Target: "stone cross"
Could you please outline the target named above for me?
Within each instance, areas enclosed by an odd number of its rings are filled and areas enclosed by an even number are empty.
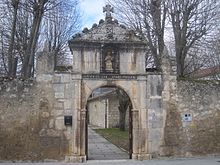
[[[111,18],[111,13],[115,12],[114,11],[112,6],[111,8],[111,5],[107,4],[104,8],[103,6],[103,12],[106,12],[106,19],[109,18]]]

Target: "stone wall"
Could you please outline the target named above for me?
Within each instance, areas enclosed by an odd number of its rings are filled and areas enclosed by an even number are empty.
[[[105,120],[106,108],[106,99],[101,99],[99,98],[94,100],[88,101],[87,108],[88,106],[89,120],[89,124],[96,126],[98,126],[102,128],[105,128],[106,118]]]
[[[108,105],[109,103],[108,110],[108,124],[109,128],[118,128],[119,126],[119,116],[120,116],[118,108],[119,104],[119,99],[113,95],[111,95],[108,100]]]
[[[33,80],[26,81],[16,80],[11,81],[2,79],[0,83],[0,160],[24,160],[41,161],[51,159],[60,160],[64,160],[66,156],[71,154],[73,150],[71,143],[75,142],[77,145],[78,137],[76,126],[68,127],[64,125],[64,116],[69,115],[73,116],[73,121],[77,121],[77,115],[78,111],[74,105],[77,105],[80,100],[76,94],[79,81],[73,79],[71,74],[59,74],[57,73],[52,76],[41,77],[41,82]],[[212,82],[204,81],[175,81],[173,76],[169,84],[169,94],[161,90],[164,84],[164,78],[160,75],[148,75],[147,82],[147,98],[146,102],[148,106],[148,115],[146,121],[148,121],[148,137],[149,153],[153,156],[163,155],[166,156],[189,156],[213,154],[220,154],[220,85]]]
[[[105,124],[107,128],[118,128],[119,126],[119,118],[120,114],[118,109],[119,103],[118,97],[117,97],[115,93],[110,93],[112,94],[109,94],[95,98],[90,99],[87,104],[89,113],[89,124],[105,128]],[[129,126],[129,110],[127,110],[126,115],[125,121],[125,125],[128,130]],[[105,117],[105,113],[107,116],[107,122],[105,118]]]
[[[208,81],[178,81],[177,86],[177,91],[176,104],[171,99],[167,112],[166,119],[166,123],[164,133],[165,155],[172,156],[192,156],[199,155],[216,154],[220,154],[220,89],[220,84]]]
[[[120,115],[118,107],[119,105],[119,98],[118,98],[114,95],[109,95],[111,96],[107,99],[109,100],[108,103],[109,104],[108,111],[108,127],[111,128],[119,128],[119,123]],[[125,128],[128,129],[129,127],[129,109],[127,109],[125,119]]]
[[[147,84],[147,100],[146,100],[148,108],[148,126],[149,132],[148,136],[149,140],[148,142],[149,146],[149,149],[153,157],[158,155],[158,153],[157,153],[161,144],[161,139],[164,127],[163,122],[165,120],[164,115],[164,110],[162,106],[162,76],[160,75],[148,75]]]
[[[52,83],[38,83],[35,81],[25,81],[17,80],[9,81],[3,79],[0,83],[0,143],[0,160],[23,160],[42,161],[46,159],[51,159],[62,160],[68,152],[68,148],[69,142],[65,135],[65,131],[57,128],[59,127],[58,120],[56,120],[54,108],[54,95]]]

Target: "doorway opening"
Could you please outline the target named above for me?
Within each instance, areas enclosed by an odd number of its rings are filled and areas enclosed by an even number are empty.
[[[102,160],[131,159],[132,151],[132,116],[131,112],[132,108],[132,103],[127,93],[122,89],[118,87],[113,87],[105,86],[94,90],[89,97],[87,101],[86,128],[86,154],[88,160]]]

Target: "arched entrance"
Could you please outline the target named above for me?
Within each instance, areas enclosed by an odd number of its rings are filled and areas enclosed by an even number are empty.
[[[75,122],[73,126],[73,147],[70,149],[73,159],[79,159],[82,161],[86,159],[87,153],[87,138],[86,134],[87,124],[87,111],[86,109],[89,97],[95,89],[105,86],[110,87],[117,87],[123,90],[129,97],[131,102],[132,108],[130,111],[131,117],[131,134],[132,142],[130,154],[133,159],[150,159],[149,149],[148,118],[148,109],[151,108],[146,105],[150,102],[149,93],[148,93],[150,86],[147,90],[147,77],[145,63],[146,41],[145,41],[134,33],[134,31],[127,29],[123,26],[119,25],[117,21],[113,20],[112,17],[106,17],[104,22],[100,21],[99,25],[94,25],[93,29],[87,30],[85,29],[82,33],[75,35],[69,42],[70,49],[73,55],[72,79],[71,80],[74,85],[74,93],[75,93],[73,105],[75,109],[73,117]]]
[[[80,133],[81,139],[81,154],[86,155],[87,155],[87,117],[87,113],[86,108],[89,97],[95,89],[105,86],[112,87],[117,87],[124,90],[129,97],[132,105],[132,109],[130,110],[131,125],[130,129],[131,137],[131,143],[130,158],[135,159],[141,159],[140,155],[141,156],[148,156],[148,154],[146,154],[148,150],[147,140],[147,126],[146,128],[147,123],[146,121],[147,117],[147,113],[146,109],[142,108],[141,110],[140,106],[144,107],[146,103],[143,99],[138,99],[136,98],[146,97],[146,78],[145,80],[143,76],[138,82],[136,79],[130,79],[128,82],[128,79],[123,79],[111,80],[111,81],[103,79],[98,80],[96,79],[86,78],[85,76],[81,82],[81,101],[82,109],[80,117],[80,129],[81,135]],[[142,119],[142,124],[141,122]]]
[[[96,160],[127,159],[132,158],[132,108],[132,103],[127,93],[122,89],[118,87],[114,86],[105,86],[94,90],[87,100],[86,113],[86,152],[87,160]]]

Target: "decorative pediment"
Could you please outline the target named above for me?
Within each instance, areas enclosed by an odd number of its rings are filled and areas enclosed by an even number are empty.
[[[74,34],[73,38],[68,42],[73,43],[86,41],[84,42],[123,42],[121,43],[128,42],[136,42],[143,43],[144,39],[139,36],[132,30],[127,28],[123,25],[120,25],[117,20],[112,18],[111,12],[113,12],[113,8],[109,5],[105,5],[107,6],[103,7],[103,12],[106,12],[106,15],[105,20],[100,19],[99,24],[93,24],[92,28],[91,29],[85,28],[81,33],[77,33],[75,36]]]
[[[122,74],[126,74],[145,73],[145,54],[147,43],[144,39],[137,35],[133,30],[129,29],[124,26],[119,24],[118,21],[112,18],[112,13],[114,10],[110,5],[106,5],[103,9],[104,12],[106,12],[105,20],[100,20],[98,24],[94,24],[91,29],[85,28],[82,32],[75,35],[73,37],[69,42],[70,50],[73,56],[73,68],[74,72],[86,74],[118,75]]]
[[[143,40],[135,34],[133,30],[130,30],[126,29],[126,27],[122,25],[119,25],[117,21],[115,20],[114,20],[109,23],[105,21],[103,23],[103,20],[100,20],[101,23],[99,25],[95,24],[93,26],[90,30],[86,29],[84,29],[82,33],[79,33],[75,35],[71,41],[81,41],[104,41],[111,41],[124,42],[122,41],[131,42],[143,42]]]

